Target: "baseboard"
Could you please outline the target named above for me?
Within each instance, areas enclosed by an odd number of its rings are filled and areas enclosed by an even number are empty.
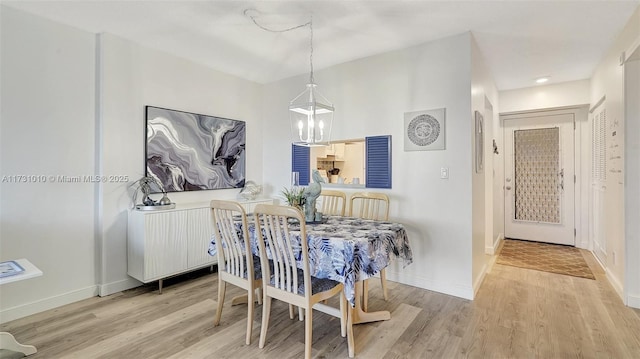
[[[485,278],[488,271],[489,266],[485,263],[482,268],[480,273],[477,277],[473,284],[473,287],[474,299],[480,287],[483,282],[484,278]]]
[[[1,310],[0,313],[0,323],[4,323],[42,312],[51,309],[96,296],[98,292],[98,287],[94,285],[88,287],[62,294],[39,300],[34,302],[22,304],[17,306]]]
[[[623,286],[619,280],[612,274],[610,270],[606,269],[605,271],[606,275],[607,278],[614,289],[623,301],[625,300],[623,292]]]
[[[499,248],[500,243],[504,238],[504,234],[500,232],[493,242],[492,245],[488,246],[485,247],[485,253],[489,255],[494,255],[497,253],[497,249]]]
[[[627,299],[626,304],[627,306],[640,309],[640,296],[634,295],[627,295]]]
[[[392,272],[388,266],[387,268],[386,274],[388,280],[412,286],[445,294],[469,300],[473,300],[474,296],[474,291],[472,287],[468,286],[436,282],[429,278],[413,275],[409,277],[398,272]]]
[[[141,282],[132,278],[128,278],[122,280],[101,285],[99,285],[98,290],[98,295],[102,297],[106,296],[142,285]]]

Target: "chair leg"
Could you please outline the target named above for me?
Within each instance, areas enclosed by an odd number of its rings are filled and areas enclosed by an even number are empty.
[[[254,309],[255,305],[254,300],[255,290],[253,289],[249,289],[248,292],[248,300],[247,327],[246,340],[246,344],[249,345],[251,341],[252,330],[254,314]]]
[[[265,297],[263,300],[263,304],[262,323],[259,344],[259,348],[263,349],[266,340],[266,336],[268,328],[270,312],[271,302],[272,297]]]
[[[294,319],[294,306],[291,304],[289,304],[289,311],[290,319]]]
[[[362,305],[363,309],[365,312],[368,311],[368,283],[369,279],[367,279],[363,281],[363,300]]]
[[[348,350],[348,354],[350,358],[353,358],[355,354],[355,347],[353,329],[353,314],[354,308],[351,307],[351,305],[347,304],[347,309],[348,313],[347,320],[347,330]]]
[[[226,287],[226,282],[225,282],[219,278],[218,279],[218,299],[217,310],[216,315],[214,321],[214,326],[215,326],[219,325],[221,317],[221,312],[222,312],[225,295]]]
[[[387,283],[386,274],[386,268],[384,268],[380,271],[381,287],[382,285],[383,295],[386,302],[388,299]]]
[[[257,300],[259,305],[263,304],[262,303],[262,287],[258,287],[257,289],[256,287],[257,296]]]
[[[311,306],[310,307],[306,308],[305,329],[305,359],[311,359],[312,336],[312,310],[313,310]]]
[[[299,321],[303,321],[304,319],[304,312],[303,308],[299,307],[298,306]]]
[[[341,317],[340,315],[341,332],[341,336],[344,337],[346,336],[346,332],[347,318],[348,314],[347,307],[349,305],[347,301],[343,290],[340,294],[340,309]]]

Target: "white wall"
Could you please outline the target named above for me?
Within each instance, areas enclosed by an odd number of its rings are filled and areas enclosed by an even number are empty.
[[[43,175],[47,176],[124,175],[132,181],[144,175],[144,105],[151,105],[247,121],[247,178],[262,183],[261,86],[110,35],[98,36],[2,6],[1,15],[2,116],[1,175]],[[131,205],[125,183],[44,183],[11,183],[7,181],[1,184],[0,260],[27,258],[45,272],[42,277],[2,286],[0,294],[0,321],[4,322],[99,294],[106,295],[141,284],[127,276],[126,249],[127,211]],[[207,201],[213,198],[236,198],[239,189],[168,194],[173,201],[181,203]]]
[[[624,138],[625,134],[624,119],[623,68],[620,64],[620,55],[630,47],[640,36],[640,6],[635,12],[611,46],[593,74],[591,84],[591,103],[595,105],[603,96],[607,96],[604,103],[607,113],[607,124],[618,124],[616,131],[617,138],[615,140],[619,145],[621,149],[625,147]],[[605,264],[607,275],[616,290],[622,296],[625,279],[625,255],[630,255],[630,259],[637,263],[640,259],[636,253],[625,253],[624,218],[624,203],[625,199],[624,172],[616,173],[609,172],[609,169],[622,168],[625,155],[624,151],[618,151],[623,158],[616,163],[610,161],[607,157],[607,176],[605,196],[605,231],[607,259]],[[611,128],[606,139],[608,145],[614,140]],[[636,286],[633,293],[640,294],[640,286]]]
[[[90,34],[0,5],[1,45],[1,131],[0,150],[1,200],[0,261],[26,258],[43,271],[43,276],[4,285],[0,288],[0,323],[96,294],[95,242],[94,231],[95,186],[90,183],[66,183],[54,182],[58,176],[81,176],[94,174],[95,125],[94,116],[95,59],[94,37]],[[44,176],[46,183],[13,183],[10,176],[16,175]]]
[[[491,74],[486,65],[482,54],[474,38],[471,36],[471,65],[472,71],[470,88],[472,104],[470,115],[470,123],[472,128],[471,141],[473,145],[471,153],[472,162],[470,170],[472,174],[472,195],[473,199],[472,220],[472,280],[474,291],[478,290],[485,274],[490,257],[485,254],[487,243],[492,243],[493,211],[493,157],[492,150],[493,128],[495,120],[493,108],[498,105],[498,92]],[[483,115],[483,150],[484,156],[482,173],[475,170],[475,157],[476,159],[475,110]]]
[[[145,167],[144,151],[145,141],[145,106],[149,105],[246,121],[247,178],[262,183],[262,158],[260,154],[262,147],[260,100],[261,85],[222,73],[184,59],[142,46],[113,35],[105,34],[100,38],[102,63],[101,90],[102,106],[100,120],[100,161],[101,173],[105,175],[128,175],[133,181],[144,175]],[[102,186],[100,207],[102,226],[99,235],[102,273],[100,293],[105,295],[140,284],[127,275],[126,251],[127,211],[131,204],[125,184],[107,183]],[[236,198],[239,189],[227,190],[201,191],[167,194],[173,202],[183,203],[208,201],[214,198]]]
[[[415,262],[405,268],[398,262],[387,271],[389,279],[466,298],[473,298],[471,275],[472,202],[471,101],[470,94],[471,64],[471,45],[470,34],[462,34],[410,48],[353,61],[316,72],[315,76],[319,91],[335,104],[336,112],[333,127],[333,139],[360,138],[373,135],[392,135],[393,189],[381,191],[389,195],[392,201],[390,217],[406,224]],[[266,188],[276,195],[282,187],[288,185],[290,169],[290,133],[287,110],[287,103],[304,89],[307,74],[265,85],[263,106],[264,120],[264,176]],[[405,152],[403,142],[404,112],[446,108],[446,150]],[[451,177],[447,180],[440,179],[440,167],[449,167]]]
[[[640,259],[640,212],[640,101],[637,101],[640,97],[640,46],[635,51],[634,60],[625,63],[625,141],[626,145],[625,152],[625,233],[626,246],[625,250],[627,255],[626,266],[625,287],[627,304],[640,309]]]
[[[503,113],[570,106],[590,103],[590,79],[559,83],[555,84],[534,86],[526,88],[504,91],[500,91],[500,112]]]

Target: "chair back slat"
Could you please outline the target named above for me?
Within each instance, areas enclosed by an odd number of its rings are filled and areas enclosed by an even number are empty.
[[[320,210],[323,214],[344,216],[345,212],[346,204],[346,197],[345,193],[339,191],[331,190],[322,190],[319,198],[321,203]]]
[[[366,219],[381,220],[388,220],[389,208],[389,198],[386,194],[371,192],[359,192],[351,195],[349,216]]]
[[[216,238],[216,247],[218,259],[218,265],[219,269],[237,277],[245,277],[254,273],[253,262],[251,259],[251,250],[249,241],[245,241],[244,238],[249,238],[247,232],[247,221],[246,214],[242,206],[238,203],[229,201],[213,200],[210,205],[212,212],[214,223],[214,234]],[[242,232],[238,233],[237,224],[240,220],[242,224]]]
[[[300,211],[292,207],[262,204],[258,204],[254,211],[261,260],[264,278],[270,275],[272,279],[269,285],[286,292],[297,294],[300,283],[298,282],[297,257],[297,242],[290,231],[289,220],[294,219],[300,222],[300,238],[302,238],[299,248],[303,261],[303,276],[305,292],[311,289],[308,258],[308,246],[306,240],[306,230],[304,217]],[[269,273],[271,269],[268,263],[269,258],[272,262],[273,273]]]

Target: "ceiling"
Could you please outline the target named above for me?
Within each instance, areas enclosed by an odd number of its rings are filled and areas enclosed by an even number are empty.
[[[0,0],[2,4],[95,33],[110,33],[156,49],[175,54],[218,70],[260,83],[266,83],[309,72],[309,27],[278,33],[269,32],[258,28],[244,12],[248,8],[260,24],[271,29],[285,29],[307,22],[312,14],[314,32],[313,63],[316,70],[357,59],[403,48],[461,33],[471,31],[500,90],[535,86],[534,79],[541,76],[551,76],[549,84],[590,78],[596,66],[639,4],[640,0],[610,1],[383,1],[372,0],[330,1],[186,1],[12,1]]]

